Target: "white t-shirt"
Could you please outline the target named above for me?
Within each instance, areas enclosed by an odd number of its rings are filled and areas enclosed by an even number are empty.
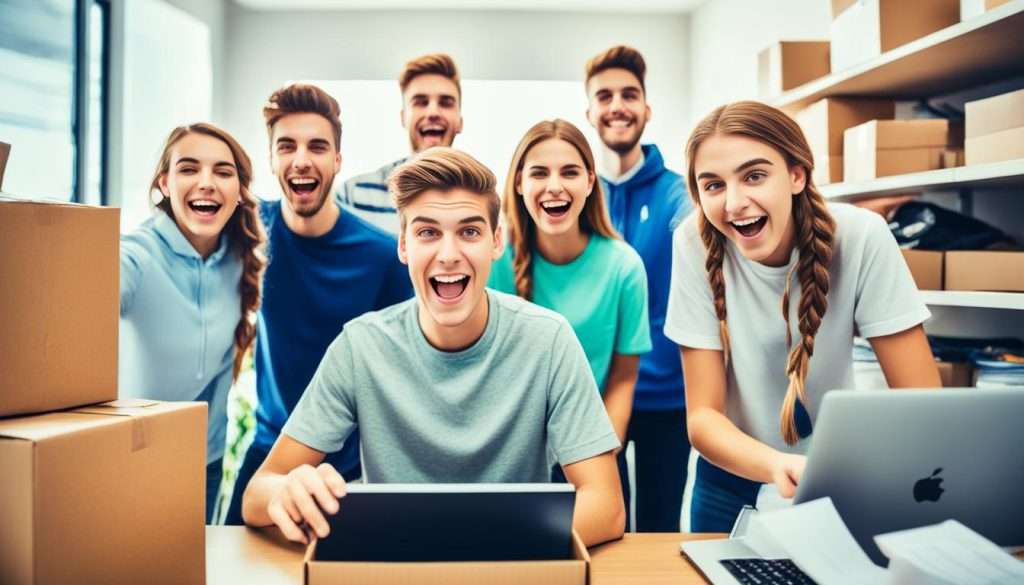
[[[805,406],[814,423],[825,391],[853,387],[852,347],[855,334],[869,338],[897,333],[918,325],[930,317],[892,234],[880,215],[846,204],[828,204],[837,225],[826,314],[817,333],[806,384],[807,401]],[[771,447],[788,452],[805,453],[808,442],[805,438],[792,447],[785,444],[780,432],[779,414],[788,384],[786,369],[788,353],[781,303],[787,273],[798,257],[796,249],[787,266],[771,267],[746,259],[731,242],[727,242],[724,270],[727,323],[730,335],[731,353],[727,374],[726,415],[742,431]],[[703,349],[722,349],[711,290],[704,267],[705,249],[699,235],[696,214],[691,214],[675,231],[673,238],[673,266],[665,335],[682,346]],[[797,313],[801,291],[798,277],[794,271],[790,295],[790,326],[794,342],[799,338]]]

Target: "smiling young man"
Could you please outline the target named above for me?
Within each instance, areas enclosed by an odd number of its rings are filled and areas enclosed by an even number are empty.
[[[413,291],[404,267],[395,256],[395,238],[342,210],[331,195],[331,186],[341,165],[339,105],[329,94],[312,85],[291,85],[273,93],[263,111],[270,140],[270,162],[284,196],[280,201],[261,201],[260,211],[269,239],[269,264],[264,278],[263,299],[259,313],[254,357],[258,400],[256,435],[239,472],[227,518],[228,524],[241,524],[241,496],[249,480],[262,463],[313,376],[328,346],[351,319],[411,298]],[[330,460],[350,480],[360,476],[358,435],[354,435]]]
[[[377,483],[549,482],[548,452],[553,453],[578,491],[573,525],[588,546],[619,537],[623,533],[624,511],[613,451],[620,444],[601,403],[586,357],[569,324],[557,314],[513,296],[485,289],[491,267],[502,251],[495,176],[474,158],[450,148],[435,148],[398,167],[390,182],[402,228],[397,249],[417,292],[415,299],[352,321],[330,347],[315,376],[267,459],[248,487],[242,507],[247,524],[258,526],[276,524],[290,540],[305,541],[304,524],[321,538],[330,531],[325,517],[344,507],[345,479],[323,457],[339,449],[353,428],[360,427],[366,481]]]
[[[434,146],[451,146],[457,134],[461,132],[463,124],[461,113],[461,88],[458,70],[452,58],[445,54],[429,54],[408,62],[399,77],[402,98],[401,123],[408,133],[412,155]],[[344,183],[337,195],[343,206],[373,224],[397,235],[399,230],[399,221],[388,191],[387,181],[396,168],[408,159],[404,157],[376,170],[353,177]]]
[[[646,124],[651,119],[651,109],[646,100],[646,64],[641,54],[633,48],[617,45],[597,55],[587,63],[585,85],[589,103],[586,117],[596,130],[613,163],[601,178],[614,227],[641,256],[648,278],[648,314],[653,350],[640,358],[640,368],[634,394],[634,403],[626,440],[634,443],[636,495],[636,530],[643,532],[678,532],[690,445],[687,437],[684,386],[678,347],[663,333],[669,296],[672,255],[672,229],[676,219],[691,208],[682,177],[666,168],[661,154],[656,145],[641,145],[640,141]]]

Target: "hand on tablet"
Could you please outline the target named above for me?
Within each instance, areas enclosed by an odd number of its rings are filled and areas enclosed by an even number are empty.
[[[339,509],[339,501],[346,493],[346,482],[333,466],[327,463],[323,463],[318,466],[304,465],[295,468],[288,473],[268,504],[267,511],[270,518],[280,529],[286,538],[293,541],[308,544],[311,537],[325,538],[331,530],[325,515],[334,515]]]
[[[784,453],[780,453],[772,465],[772,479],[778,489],[779,495],[785,498],[793,498],[806,464],[806,456],[802,455]]]

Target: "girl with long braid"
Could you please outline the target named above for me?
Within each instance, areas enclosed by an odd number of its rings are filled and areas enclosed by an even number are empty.
[[[253,170],[248,156],[232,135],[212,125],[203,123],[175,128],[168,137],[150,185],[150,196],[157,195],[155,215],[133,232],[121,237],[119,391],[121,397],[208,402],[206,520],[211,521],[220,484],[227,420],[227,394],[255,337],[255,314],[261,299],[261,282],[265,261],[262,250],[265,237],[255,197],[248,190]]]
[[[754,505],[761,484],[774,483],[783,497],[792,497],[804,469],[807,440],[825,391],[853,387],[852,346],[855,334],[869,339],[891,388],[938,387],[941,383],[922,325],[929,316],[893,237],[881,216],[846,204],[826,204],[812,182],[813,157],[799,126],[782,111],[749,100],[720,107],[699,122],[689,139],[686,149],[690,195],[699,209],[675,231],[672,282],[665,333],[681,347],[686,390],[689,437],[700,454],[692,499],[691,531],[728,532],[743,505]]]

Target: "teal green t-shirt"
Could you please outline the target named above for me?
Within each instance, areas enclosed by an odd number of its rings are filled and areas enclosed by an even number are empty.
[[[645,353],[651,350],[648,310],[647,276],[640,256],[625,242],[592,235],[584,252],[572,262],[562,265],[550,263],[535,251],[533,258],[533,303],[551,309],[566,317],[583,347],[600,392],[604,394],[606,381],[613,354],[632,355]],[[498,291],[515,294],[512,247],[508,246],[504,254],[493,266],[488,286]]]

